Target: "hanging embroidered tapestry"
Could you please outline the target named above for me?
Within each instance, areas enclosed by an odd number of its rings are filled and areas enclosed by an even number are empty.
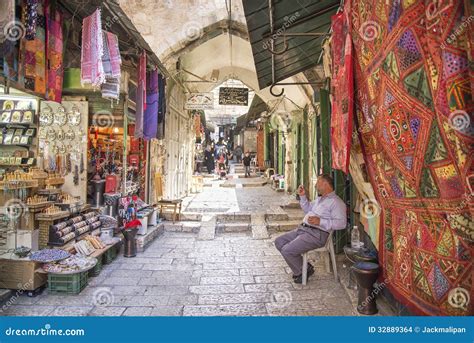
[[[26,89],[30,90],[42,95],[46,94],[46,24],[45,9],[42,1],[37,3],[36,12],[37,17],[36,22],[36,32],[32,40],[21,39],[19,74],[20,83],[22,83]],[[24,19],[27,13],[23,13]]]
[[[47,58],[48,62],[47,69],[47,99],[52,101],[61,102],[63,78],[63,37],[62,26],[63,20],[62,13],[56,9],[51,3],[46,9],[47,17]]]
[[[362,138],[369,175],[377,200],[373,200],[382,217],[379,250],[385,283],[401,302],[418,315],[472,315],[474,301],[472,297],[474,224],[472,216],[474,175],[473,170],[473,90],[472,43],[469,39],[473,26],[469,11],[469,1],[442,0],[433,2],[414,0],[353,0],[352,17],[352,34],[354,43],[358,129]]]
[[[333,64],[332,69],[333,74],[331,86],[332,92],[331,133],[332,167],[340,170],[347,174],[349,166],[350,151],[352,132],[353,111],[354,107],[353,90],[353,64],[352,41],[349,31],[350,19],[349,21],[350,7],[350,3],[347,1],[344,11],[333,16],[332,19],[332,36],[331,47]]]

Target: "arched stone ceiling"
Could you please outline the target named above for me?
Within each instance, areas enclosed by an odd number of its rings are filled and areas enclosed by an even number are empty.
[[[225,33],[228,27],[228,13],[226,7],[226,0],[165,0],[161,1],[145,0],[119,0],[120,5],[155,53],[166,66],[171,74],[176,74],[175,63],[179,58],[181,63],[181,67],[208,80],[213,70],[219,70],[219,80],[215,83],[185,83],[188,90],[204,92],[210,90],[229,78],[235,78],[240,80],[253,90],[266,102],[275,99],[269,92],[269,88],[259,90],[254,61],[251,46],[247,39],[246,23],[241,0],[232,0],[232,59],[231,54],[229,34]],[[285,86],[285,95],[301,107],[305,106],[310,100],[309,92],[305,92],[303,87],[295,86]],[[300,74],[283,81],[285,82],[306,81],[304,75]],[[180,79],[197,80],[196,78],[180,71]],[[275,91],[280,91],[276,86]]]

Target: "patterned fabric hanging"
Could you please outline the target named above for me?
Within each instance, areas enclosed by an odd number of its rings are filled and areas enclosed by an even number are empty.
[[[38,19],[38,14],[37,9],[39,0],[28,0],[26,1],[25,12],[25,18],[24,22],[25,28],[25,39],[30,40],[34,40],[36,35],[36,30]]]
[[[436,3],[417,0],[353,0],[352,17],[352,34],[354,43],[358,129],[360,133],[369,177],[377,198],[371,200],[381,218],[379,253],[385,282],[395,296],[417,314],[434,315],[468,315],[473,313],[473,255],[474,223],[472,218],[474,170],[473,165],[473,125],[474,101],[473,96],[472,43],[470,39],[473,29],[468,2],[441,0]]]
[[[156,138],[157,133],[158,117],[158,72],[156,69],[147,73],[147,85],[146,89],[147,93],[146,102],[147,104],[144,117],[144,125],[143,132],[145,140],[151,140],[152,138]]]
[[[47,79],[47,92],[46,96],[48,100],[59,102],[61,103],[63,78],[63,33],[62,28],[63,18],[62,13],[50,5],[47,8],[47,55],[48,62]]]
[[[9,80],[18,81],[18,63],[19,41],[18,39],[10,39],[16,37],[14,29],[14,24],[16,20],[15,13],[15,0],[5,0],[0,2],[0,29],[0,53],[0,62],[3,66],[3,73]]]
[[[34,39],[30,40],[22,39],[20,45],[19,81],[26,89],[45,95],[46,93],[46,23],[45,10],[43,2],[38,2],[36,9],[37,13],[36,33]]]
[[[102,62],[103,48],[103,42],[101,24],[101,13],[99,8],[93,14],[83,19],[82,34],[81,61],[81,85],[90,84],[94,87],[99,87],[105,80],[105,75]]]
[[[333,97],[331,119],[331,138],[332,160],[332,168],[340,170],[347,174],[349,167],[350,150],[351,142],[354,104],[353,93],[353,63],[352,40],[349,33],[349,29],[350,1],[347,1],[343,12],[339,13],[332,17],[332,32],[333,32],[331,45],[332,49],[333,64],[332,91]]]
[[[166,81],[163,77],[163,75],[159,74],[158,77],[158,91],[159,95],[158,106],[158,122],[157,135],[157,139],[164,139],[165,126],[166,104],[165,89],[166,85]]]
[[[134,135],[135,138],[143,138],[144,111],[146,110],[146,64],[147,64],[145,51],[143,51],[139,59],[138,78],[137,96],[136,107],[135,132]]]
[[[120,54],[118,43],[118,39],[116,35],[109,32],[103,31],[103,41],[104,53],[102,57],[102,61],[105,75],[105,83],[101,85],[102,96],[103,98],[114,99],[118,100],[120,96],[121,59]]]

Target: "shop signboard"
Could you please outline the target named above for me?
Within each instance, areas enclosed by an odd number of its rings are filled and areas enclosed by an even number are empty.
[[[214,107],[214,98],[213,93],[191,93],[187,95],[185,106],[185,109],[189,110],[193,110],[197,109],[198,110],[213,109]]]
[[[220,87],[219,92],[219,105],[231,105],[244,106],[248,106],[248,88],[228,87]]]

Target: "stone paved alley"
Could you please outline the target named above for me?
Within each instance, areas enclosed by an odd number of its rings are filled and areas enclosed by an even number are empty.
[[[287,208],[284,212],[280,206],[295,201],[282,193],[277,193],[268,186],[235,188],[219,186],[225,182],[207,179],[208,187],[204,187],[204,191],[186,199],[186,209],[183,217],[196,219],[203,215],[200,221],[164,222],[162,235],[155,239],[145,250],[134,258],[125,258],[121,256],[111,264],[104,267],[100,275],[89,280],[89,286],[78,295],[59,296],[47,294],[47,290],[33,299],[22,294],[3,314],[8,315],[51,316],[77,315],[124,316],[207,316],[317,315],[325,316],[344,315],[358,315],[354,308],[355,296],[348,293],[341,283],[335,281],[333,275],[325,272],[323,263],[317,255],[312,257],[316,270],[306,286],[293,284],[288,266],[273,245],[273,240],[284,230],[290,230],[292,225],[300,220],[302,213],[298,209]],[[201,232],[209,228],[205,222],[213,224],[210,237]],[[347,272],[340,261],[339,272],[343,280]],[[262,179],[252,178],[242,182],[251,183]],[[260,234],[255,229],[260,227],[264,238],[254,236]],[[258,218],[264,221],[264,225],[257,225]]]

